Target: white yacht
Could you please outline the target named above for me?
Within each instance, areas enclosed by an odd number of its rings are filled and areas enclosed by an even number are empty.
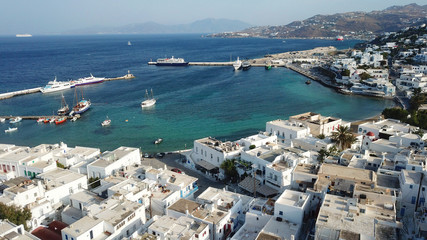
[[[19,129],[17,127],[11,128],[10,126],[9,128],[5,130],[5,133],[14,132],[12,131],[16,131]]]
[[[241,69],[242,67],[242,62],[239,58],[238,56],[237,59],[233,64],[234,69],[237,70]]]
[[[148,90],[146,90],[145,96],[145,100],[141,102],[141,106],[142,108],[146,108],[152,106],[156,103],[156,99],[154,98],[152,88],[151,90],[151,95],[148,94]]]
[[[55,79],[53,81],[49,81],[47,85],[40,91],[43,93],[47,93],[52,92],[59,91],[67,89],[74,87],[74,85],[69,81],[65,82],[57,81],[57,80],[56,76]]]

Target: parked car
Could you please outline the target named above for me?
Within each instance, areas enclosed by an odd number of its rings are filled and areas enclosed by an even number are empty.
[[[182,171],[178,168],[174,168],[170,170],[177,173],[180,173],[181,175]]]

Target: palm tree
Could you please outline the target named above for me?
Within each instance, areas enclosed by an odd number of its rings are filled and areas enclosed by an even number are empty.
[[[332,132],[331,139],[337,142],[338,147],[339,145],[340,150],[343,150],[350,147],[352,143],[353,144],[357,140],[355,136],[352,134],[347,126],[339,126],[337,129],[337,131]]]

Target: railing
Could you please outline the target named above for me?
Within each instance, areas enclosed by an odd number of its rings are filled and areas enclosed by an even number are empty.
[[[194,188],[185,195],[183,195],[182,189],[181,192],[181,198],[186,198],[198,190],[198,186],[196,186],[198,185],[194,186]]]

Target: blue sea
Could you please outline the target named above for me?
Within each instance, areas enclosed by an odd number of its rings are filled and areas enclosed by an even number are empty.
[[[309,49],[321,46],[335,46],[340,49],[352,47],[356,41],[301,40],[257,39],[251,38],[237,39],[204,38],[199,35],[99,35],[95,36],[35,36],[31,38],[0,37],[0,93],[44,86],[56,76],[59,81],[81,78],[92,74],[97,77],[116,77],[125,75],[129,69],[136,79],[112,81],[82,87],[85,98],[91,100],[92,107],[80,120],[59,125],[49,124],[38,124],[33,120],[25,120],[18,124],[18,132],[4,134],[10,123],[0,123],[0,142],[26,146],[34,146],[44,143],[52,144],[62,142],[72,146],[98,147],[102,150],[113,150],[120,146],[140,147],[143,152],[161,152],[191,148],[195,139],[211,136],[223,140],[235,140],[264,130],[266,122],[280,118],[285,119],[292,115],[310,111],[342,118],[351,121],[377,115],[385,108],[393,105],[393,101],[355,96],[342,95],[315,82],[310,85],[305,84],[306,78],[285,68],[274,68],[270,70],[254,67],[247,71],[234,71],[232,67],[202,67],[198,66],[178,67],[164,67],[150,66],[146,63],[161,57],[182,57],[189,61],[228,61],[238,56],[242,59],[262,57],[267,54]],[[48,94],[35,93],[0,101],[0,115],[52,115],[61,106],[61,93],[69,104],[73,105],[74,89]],[[140,105],[146,89],[153,89],[157,102],[152,109],[141,109]],[[111,127],[101,127],[101,122],[108,116],[112,120]],[[158,138],[164,138],[163,143],[154,146],[153,141]],[[128,40],[133,44],[128,47]]]

